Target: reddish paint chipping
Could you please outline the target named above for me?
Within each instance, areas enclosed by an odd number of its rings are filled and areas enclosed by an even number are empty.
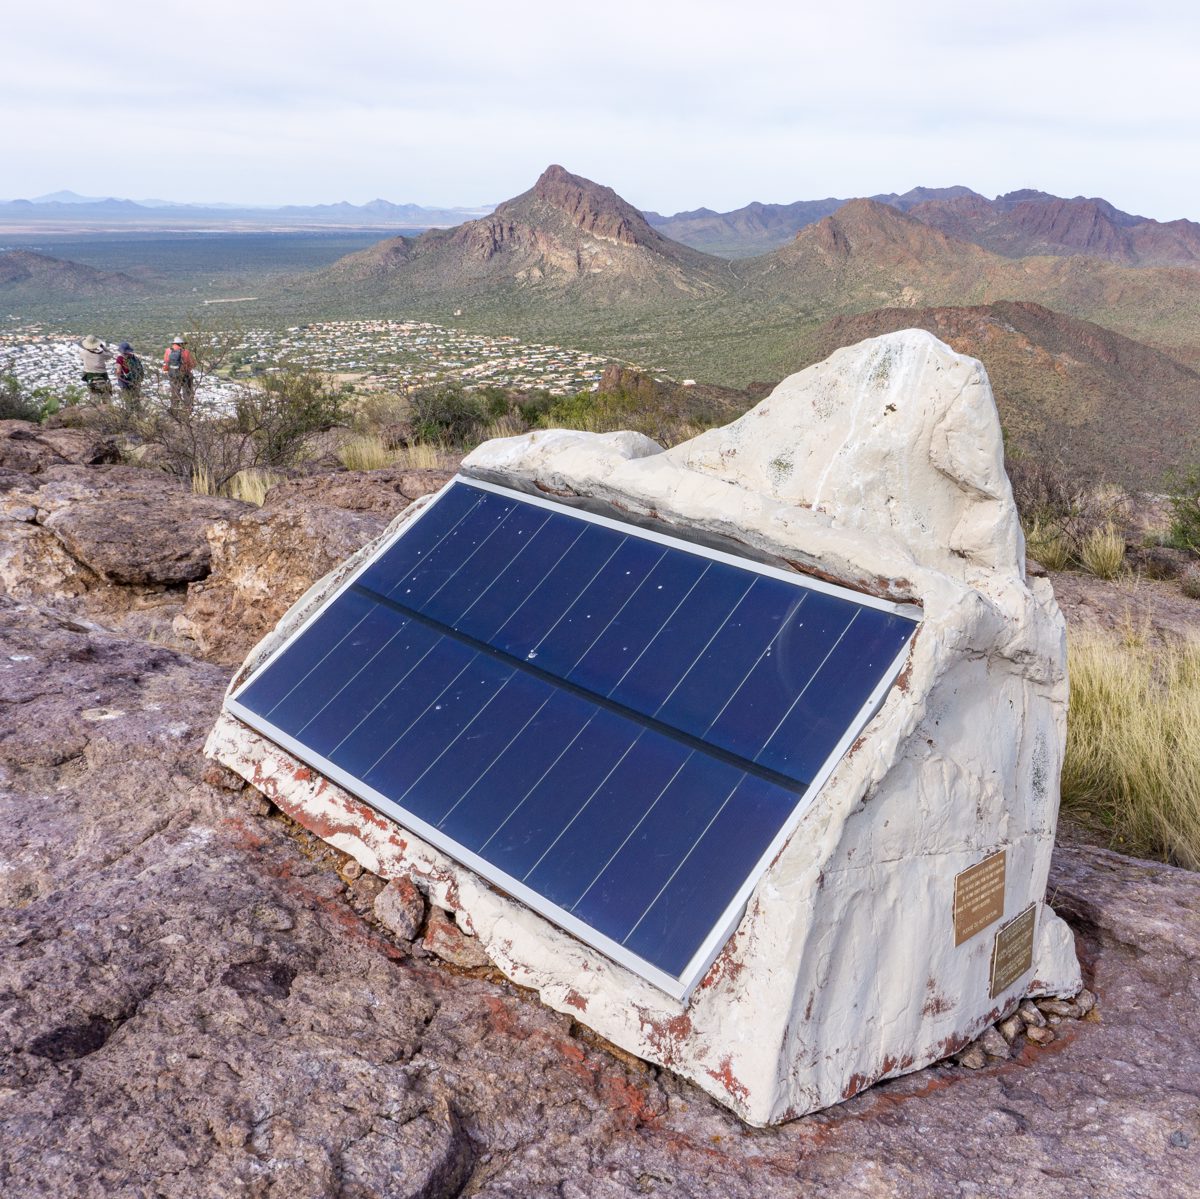
[[[850,1078],[841,1096],[843,1101],[848,1100],[871,1085],[876,1080],[867,1075],[859,1073],[853,1073]]]
[[[298,782],[307,783],[313,780],[313,774],[312,770],[305,766],[301,766],[293,772],[293,778]]]
[[[582,1012],[586,1011],[588,1006],[588,1002],[586,998],[573,988],[570,988],[567,993],[564,1002],[568,1005]]]
[[[744,1101],[749,1098],[749,1089],[732,1074],[732,1058],[728,1055],[722,1058],[718,1070],[709,1070],[705,1072],[721,1084],[730,1095],[737,1099]]]
[[[645,1037],[661,1060],[663,1065],[670,1065],[684,1042],[691,1034],[693,1030],[692,1021],[686,1012],[667,1019],[658,1019],[647,1013],[643,1008],[638,1008],[638,1018]]]
[[[705,990],[714,986],[720,981],[726,980],[732,984],[744,970],[744,965],[737,957],[741,932],[732,937],[718,956],[699,985],[698,990]]]

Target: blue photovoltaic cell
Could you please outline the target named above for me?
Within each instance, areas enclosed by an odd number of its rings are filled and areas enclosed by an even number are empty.
[[[634,967],[644,964],[684,986],[729,909],[836,749],[870,714],[868,706],[916,627],[909,616],[689,545],[458,479],[236,693],[235,713],[403,820],[453,854],[464,849],[493,881],[529,889],[541,909]]]

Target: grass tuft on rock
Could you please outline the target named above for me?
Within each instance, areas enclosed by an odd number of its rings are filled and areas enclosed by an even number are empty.
[[[1134,634],[1122,640],[1098,634],[1073,636],[1070,646],[1071,693],[1066,754],[1062,776],[1062,811],[1085,825],[1104,833],[1116,849],[1200,870],[1200,640],[1159,644]]]

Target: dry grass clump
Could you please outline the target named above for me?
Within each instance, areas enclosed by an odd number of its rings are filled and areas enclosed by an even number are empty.
[[[1133,635],[1122,641],[1092,633],[1073,638],[1070,647],[1071,696],[1066,753],[1062,776],[1063,810],[1086,825],[1104,831],[1121,849],[1200,870],[1200,640],[1160,644]]]
[[[269,470],[260,468],[252,468],[240,472],[231,479],[225,490],[229,497],[261,507],[265,501],[267,493],[273,486],[282,481],[283,477]]]
[[[1079,554],[1081,566],[1089,573],[1103,579],[1113,579],[1123,573],[1126,541],[1111,521],[1102,526],[1092,529],[1083,539]]]
[[[348,469],[356,471],[367,471],[379,469],[393,464],[395,456],[380,435],[364,433],[349,437],[342,443],[337,452],[338,458]]]
[[[197,495],[206,496],[215,496],[219,492],[209,468],[197,463],[193,468],[191,475],[192,492]]]
[[[442,465],[442,458],[443,452],[440,446],[424,443],[420,443],[403,447],[394,452],[395,464],[401,468],[414,470],[437,469]]]
[[[283,476],[265,468],[247,468],[234,475],[222,486],[218,486],[213,476],[204,466],[199,465],[194,468],[191,478],[193,494],[207,496],[221,496],[253,504],[261,507],[270,488],[282,481]]]
[[[1066,570],[1071,562],[1070,542],[1058,528],[1043,526],[1040,521],[1035,521],[1026,536],[1026,548],[1028,555],[1047,569],[1056,572]]]

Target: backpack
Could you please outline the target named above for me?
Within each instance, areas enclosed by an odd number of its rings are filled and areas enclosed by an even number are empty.
[[[172,371],[178,371],[182,368],[183,354],[182,347],[178,346],[173,346],[170,351],[168,359],[168,368]]]
[[[144,381],[145,373],[144,365],[138,356],[132,353],[125,354],[125,371],[127,383],[136,388]]]

